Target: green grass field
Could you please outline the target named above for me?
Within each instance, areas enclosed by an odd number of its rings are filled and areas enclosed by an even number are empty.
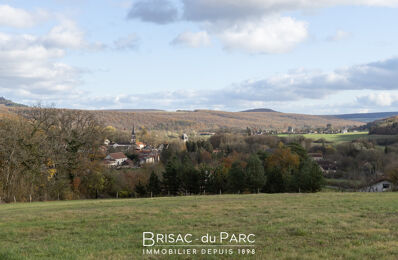
[[[94,200],[7,204],[0,205],[0,259],[157,259],[155,256],[142,256],[142,231],[148,231],[166,233],[191,233],[198,236],[207,233],[215,234],[222,231],[240,233],[256,233],[255,256],[250,257],[232,256],[197,256],[196,259],[323,259],[398,259],[398,193],[318,193],[316,194],[279,194],[200,196],[146,199]],[[170,256],[162,259],[191,259],[193,256]]]
[[[383,139],[396,138],[396,136],[392,135],[368,135],[368,132],[350,132],[346,134],[301,134],[303,135],[295,134],[281,134],[277,136],[282,137],[292,137],[303,136],[306,138],[311,139],[315,141],[320,139],[324,139],[328,142],[331,142],[337,144],[345,142],[350,142],[356,140],[363,139],[368,140]]]

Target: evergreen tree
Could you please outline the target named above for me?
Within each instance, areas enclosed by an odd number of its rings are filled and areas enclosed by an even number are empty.
[[[292,143],[287,146],[290,148],[291,152],[296,154],[300,157],[300,161],[302,162],[308,159],[308,155],[307,152],[303,146],[297,143]]]
[[[178,193],[180,186],[180,181],[178,173],[179,168],[179,164],[177,159],[178,158],[174,157],[167,163],[166,168],[164,173],[163,171],[163,184],[167,192],[172,195],[176,195]]]
[[[140,197],[144,197],[146,194],[146,189],[145,185],[142,184],[140,180],[137,185],[136,183],[135,190],[135,191],[139,196]]]
[[[218,194],[220,192],[224,192],[227,186],[228,182],[228,178],[227,174],[223,171],[223,167],[220,165],[216,167],[215,167],[210,174],[208,183],[209,191],[212,193]]]
[[[322,188],[324,180],[323,178],[323,174],[317,163],[307,159],[302,164],[302,165],[298,171],[294,172],[291,185],[291,191],[300,192],[314,192],[318,191]]]
[[[285,182],[281,171],[277,169],[273,169],[268,172],[266,180],[266,184],[264,188],[264,191],[268,193],[278,193],[285,192]]]
[[[158,177],[153,170],[152,172],[149,179],[148,186],[147,188],[148,192],[152,192],[152,195],[155,196],[160,194],[161,192],[161,183]]]
[[[240,163],[240,162],[237,161],[233,163],[228,176],[228,186],[230,191],[233,192],[242,192],[245,188],[246,185],[245,180],[245,174]]]
[[[254,155],[251,155],[248,161],[246,168],[247,184],[249,189],[253,192],[257,192],[262,189],[265,184],[265,180],[266,180],[264,173],[264,168],[262,163],[256,154],[252,154]]]

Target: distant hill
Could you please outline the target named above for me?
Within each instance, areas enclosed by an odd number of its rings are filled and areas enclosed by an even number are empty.
[[[297,129],[310,126],[315,128],[324,127],[330,123],[335,127],[358,126],[364,125],[363,123],[335,118],[310,115],[281,113],[275,112],[259,112],[255,113],[239,112],[229,112],[206,110],[200,110],[188,112],[129,112],[107,111],[88,111],[92,113],[106,126],[111,125],[118,129],[125,130],[131,129],[133,125],[153,130],[165,130],[174,132],[191,131],[215,131],[225,129],[245,129],[249,127],[265,130],[286,130],[290,126]]]
[[[278,112],[271,109],[265,108],[258,108],[256,109],[251,109],[243,111],[240,112]]]
[[[105,109],[102,111],[106,111],[123,112],[160,112],[165,110],[153,109]]]
[[[393,135],[398,134],[398,116],[394,116],[385,119],[377,120],[373,122],[368,123],[365,127],[369,130],[369,134],[390,135]]]
[[[121,130],[127,130],[131,129],[133,125],[153,130],[163,130],[175,132],[190,131],[214,131],[226,129],[245,129],[248,127],[265,130],[287,130],[289,126],[298,129],[308,127],[319,128],[331,124],[335,127],[363,126],[364,123],[327,116],[322,116],[273,112],[257,112],[253,113],[243,112],[229,112],[209,110],[201,110],[173,112],[154,110],[87,110],[87,112],[94,114],[105,126],[112,126]],[[21,110],[33,108],[13,107],[4,107],[4,113],[15,113]]]
[[[25,105],[16,103],[10,100],[5,99],[4,97],[0,97],[0,105],[4,105],[8,107],[28,107]]]
[[[334,117],[338,117],[337,118],[349,120],[362,122],[366,123],[371,122],[377,120],[383,119],[395,116],[398,116],[398,112],[379,112],[375,113],[366,113],[348,114],[334,115]]]

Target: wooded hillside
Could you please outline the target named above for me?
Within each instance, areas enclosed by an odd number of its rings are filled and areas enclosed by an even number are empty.
[[[386,119],[378,120],[368,124],[367,127],[369,128],[369,132],[370,134],[374,134],[389,135],[398,134],[398,116],[394,116]]]
[[[264,130],[267,129],[286,130],[289,126],[296,128],[300,128],[309,127],[313,128],[324,127],[328,124],[332,124],[333,127],[356,126],[364,125],[359,122],[335,118],[328,116],[320,116],[297,114],[291,114],[275,112],[258,112],[254,113],[246,112],[231,112],[204,110],[177,112],[151,111],[130,112],[110,111],[99,111],[90,111],[105,125],[110,125],[122,130],[129,129],[134,125],[141,127],[145,127],[149,129],[158,130],[178,131],[183,130],[194,130],[198,131],[205,130],[215,130],[228,128],[241,129],[246,129],[246,127],[260,128]],[[28,108],[8,108],[9,111],[15,112],[19,110]]]

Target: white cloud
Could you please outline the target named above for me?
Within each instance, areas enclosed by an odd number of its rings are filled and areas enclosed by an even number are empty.
[[[340,29],[336,31],[335,34],[327,38],[327,40],[332,41],[338,41],[346,39],[350,37],[351,37],[352,34],[343,30]]]
[[[22,9],[15,8],[8,5],[0,5],[0,26],[7,26],[21,28],[26,28],[31,27],[35,25],[39,22],[47,18],[48,14],[44,11],[40,10],[33,12],[29,12]]]
[[[212,36],[219,37],[226,49],[235,49],[251,53],[284,53],[289,51],[308,37],[307,22],[296,20],[290,17],[280,17],[283,12],[323,8],[343,5],[391,7],[398,7],[398,0],[278,0],[179,0],[175,2],[167,0],[139,0],[134,4],[127,17],[160,24],[164,24],[182,20],[196,22]],[[176,44],[181,43],[195,47],[199,45],[200,39],[193,39],[195,35],[187,33],[182,33],[172,43]],[[350,36],[347,32],[340,30],[328,39],[334,41],[341,40]],[[176,6],[182,6],[182,17],[178,16],[179,10]],[[204,34],[201,41],[206,41]]]
[[[394,93],[382,92],[380,93],[373,93],[363,96],[358,97],[358,103],[363,105],[370,106],[376,106],[385,107],[390,106],[397,102],[398,102],[398,95]]]
[[[233,25],[232,27],[227,28],[219,33],[219,37],[227,49],[237,49],[246,51],[252,53],[282,53],[290,51],[294,47],[306,39],[308,35],[306,23],[289,17],[283,17],[273,16],[271,17],[263,18],[259,20],[247,21]]]
[[[79,29],[75,22],[69,20],[63,19],[60,24],[51,29],[51,30],[43,39],[44,43],[50,47],[68,48],[77,49],[85,47],[86,43],[84,39],[84,32]]]
[[[211,43],[210,37],[206,31],[195,32],[185,32],[176,37],[172,42],[173,45],[184,45],[195,48],[205,46],[209,46]]]
[[[303,112],[319,114],[324,113],[339,113],[356,112],[360,109],[370,109],[374,111],[393,106],[398,106],[398,85],[394,82],[398,82],[398,58],[393,58],[388,60],[359,65],[326,73],[319,71],[307,71],[301,70],[260,80],[249,80],[226,87],[222,89],[164,91],[144,94],[136,93],[132,95],[122,95],[110,97],[78,97],[73,100],[74,104],[80,104],[80,107],[101,108],[138,108],[177,109],[210,109],[233,110],[255,107],[267,107],[276,108],[282,111],[296,111],[295,107]],[[357,97],[359,91],[365,91],[369,94]]]
[[[60,94],[64,96],[73,94],[77,92],[75,88],[80,81],[80,70],[59,61],[58,60],[64,57],[68,48],[77,48],[82,45],[84,45],[84,41],[76,38],[69,33],[67,33],[55,41],[52,41],[57,33],[63,34],[56,27],[47,34],[43,36],[37,36],[29,34],[12,34],[0,33],[0,91],[6,93],[14,93],[13,95],[33,98],[53,96]]]

